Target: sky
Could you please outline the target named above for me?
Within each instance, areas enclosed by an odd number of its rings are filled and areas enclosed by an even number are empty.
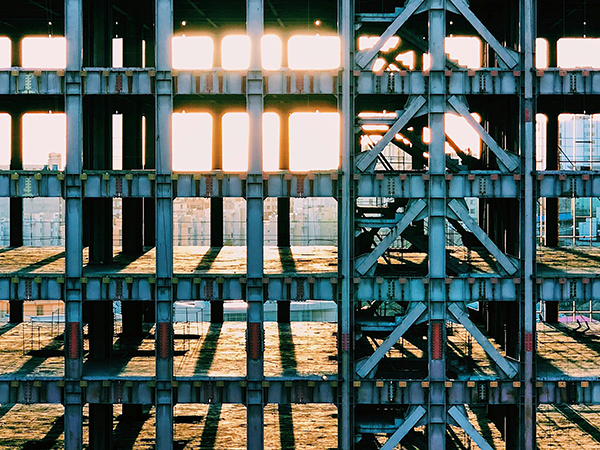
[[[336,169],[339,164],[340,118],[337,112],[296,112],[289,117],[290,142],[290,170],[295,171],[322,170]],[[178,111],[173,116],[173,170],[178,171],[209,171],[212,166],[212,116],[206,111]],[[47,163],[49,152],[61,152],[63,166],[66,143],[66,119],[64,114],[45,112],[26,114],[23,123],[24,165],[40,167]],[[336,70],[340,64],[340,39],[336,36],[292,36],[287,43],[288,67],[293,70]],[[246,172],[248,165],[248,117],[246,113],[232,112],[223,116],[223,171]],[[210,36],[182,35],[173,37],[173,68],[181,70],[210,70],[214,64],[213,40]],[[64,68],[66,64],[66,40],[61,37],[26,37],[22,43],[23,66],[27,68],[50,69]],[[557,46],[559,66],[567,68],[584,67],[600,68],[600,39],[560,39]],[[225,70],[245,70],[249,67],[250,39],[244,35],[232,35],[222,38],[220,66]],[[454,36],[446,39],[446,49],[450,57],[468,68],[480,68],[482,59],[482,42],[476,37]],[[278,171],[280,116],[269,112],[263,115],[263,170]],[[265,71],[281,69],[283,41],[276,35],[265,35],[261,40],[261,61]],[[459,146],[469,147],[475,154],[479,153],[480,143],[474,130],[461,118],[447,115],[446,122]],[[10,116],[0,113],[0,166],[8,166],[10,158]],[[409,69],[414,65],[416,55],[406,52],[396,57],[395,63],[389,64],[382,58],[376,60],[371,68],[375,71]],[[120,116],[115,116],[113,122],[113,168],[120,169],[122,123]],[[0,68],[10,67],[10,39],[0,36]],[[542,39],[537,39],[536,67],[543,68],[547,67],[547,43]],[[113,67],[122,67],[122,39],[115,39],[113,43]],[[377,36],[362,36],[358,42],[359,49],[371,48],[377,40]],[[382,52],[394,51],[401,42],[395,35],[383,47]],[[426,68],[428,56],[424,55]]]

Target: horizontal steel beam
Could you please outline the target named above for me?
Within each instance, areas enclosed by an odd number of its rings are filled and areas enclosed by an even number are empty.
[[[496,68],[473,69],[445,70],[449,95],[518,95],[520,91],[522,71]],[[117,94],[122,95],[153,95],[155,87],[154,69],[130,69],[100,68],[84,70],[83,87],[85,95]],[[294,71],[286,69],[265,74],[265,94],[287,95],[304,94],[337,94],[337,71]],[[373,72],[369,70],[354,71],[358,94],[375,94],[390,93],[412,95],[426,95],[429,73],[420,71],[397,71]],[[567,69],[550,68],[537,71],[535,81],[538,93],[542,95],[563,95],[600,94],[600,70],[588,69]],[[204,71],[174,71],[175,95],[203,94],[244,95],[243,73],[212,70]],[[20,69],[0,70],[0,95],[23,94],[64,95],[64,71],[49,71]]]
[[[339,279],[333,274],[303,274],[292,277],[277,275],[265,275],[266,300],[283,301],[324,300],[337,301]],[[107,300],[130,300],[153,301],[152,291],[157,278],[152,274],[110,274],[106,275],[96,274],[84,278],[83,299],[88,301]],[[521,278],[478,275],[474,277],[447,277],[446,282],[449,302],[517,301],[520,297]],[[429,279],[425,277],[399,277],[357,277],[353,279],[356,301],[404,301],[423,302],[428,300],[426,296]],[[218,276],[205,276],[175,275],[175,301],[195,300],[202,301],[242,299],[246,281],[238,275],[231,274]],[[0,275],[0,300],[64,300],[64,274],[38,274],[6,273]],[[600,301],[600,278],[591,274],[564,275],[539,277],[535,280],[539,301]]]

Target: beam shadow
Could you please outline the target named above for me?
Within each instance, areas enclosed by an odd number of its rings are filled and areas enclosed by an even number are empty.
[[[280,442],[281,450],[295,450],[296,446],[295,441],[292,408],[290,404],[278,404],[278,414],[280,437]]]
[[[587,434],[598,443],[600,443],[600,429],[576,411],[569,405],[556,405],[556,407],[561,413],[565,417],[572,423],[577,425],[581,430]]]
[[[297,375],[297,361],[296,357],[292,331],[290,324],[282,323],[278,323],[279,347],[280,356],[282,367],[283,376]]]
[[[200,439],[200,445],[199,450],[215,450],[216,441],[218,430],[218,426],[220,419],[222,404],[210,404]]]
[[[195,370],[195,374],[200,375],[207,375],[213,362],[215,356],[218,343],[222,329],[222,323],[211,323],[208,330],[199,352]]]
[[[293,253],[291,247],[278,247],[278,251],[281,265],[282,269],[282,273],[297,273],[297,268]]]
[[[222,247],[210,247],[206,253],[202,257],[193,272],[205,271],[209,271],[214,263],[218,257]]]
[[[56,418],[52,425],[50,429],[42,439],[33,441],[29,441],[25,443],[23,447],[20,448],[23,450],[49,450],[54,449],[58,441],[59,437],[63,434],[64,430],[64,415],[60,415],[62,416]]]
[[[144,405],[142,414],[140,418],[136,420],[132,420],[123,415],[119,416],[118,423],[113,432],[113,450],[134,450],[136,441],[142,430],[143,426],[150,416],[150,406]]]
[[[65,258],[65,252],[64,251],[35,262],[24,267],[18,270],[17,273],[30,273],[37,269],[38,269],[44,266]]]

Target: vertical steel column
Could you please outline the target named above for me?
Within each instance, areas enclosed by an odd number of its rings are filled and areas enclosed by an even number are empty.
[[[23,110],[17,105],[11,112],[11,149],[10,170],[23,170],[23,159],[22,136]],[[10,197],[9,202],[9,211],[10,225],[9,242],[11,247],[18,247],[23,245],[23,198]],[[23,308],[24,302],[21,300],[11,300],[9,303],[9,319],[10,323],[19,323],[23,322]],[[16,59],[13,63],[20,60],[19,52],[17,51]]]
[[[277,246],[281,248],[289,248],[291,244],[290,213],[290,197],[277,197]],[[280,123],[279,169],[285,171],[289,171],[289,111],[287,106],[279,109]],[[280,323],[290,323],[291,319],[291,302],[289,301],[281,301],[277,302],[277,321]]]
[[[65,188],[66,205],[65,312],[65,379],[64,404],[65,450],[80,450],[82,446],[82,418],[83,414],[81,385],[83,348],[82,339],[82,291],[81,286],[82,264],[82,193],[80,175],[82,168],[83,144],[82,134],[83,124],[82,91],[81,76],[83,44],[83,23],[82,0],[65,0],[65,35],[67,39],[67,69],[65,73],[65,109],[67,117],[67,146]]]
[[[210,197],[210,243],[211,247],[219,248],[223,247],[224,239],[223,229],[224,215],[224,201],[223,197]],[[222,123],[223,115],[223,110],[220,104],[212,109],[212,167],[213,171],[222,171],[222,165],[223,153],[222,155],[223,143]],[[224,319],[224,302],[221,300],[215,300],[210,302],[210,317],[211,323],[222,323]],[[215,67],[217,67],[220,56],[215,50]],[[215,37],[215,44],[218,48],[220,43]]]
[[[249,119],[249,167],[246,192],[247,208],[247,290],[246,299],[248,304],[247,315],[247,400],[247,449],[252,450],[261,450],[264,445],[264,402],[262,386],[264,366],[263,283],[263,192],[262,169],[262,118],[264,105],[260,42],[264,27],[263,0],[246,0],[247,15],[246,20],[246,31],[251,41],[250,63],[246,84],[246,102]]]
[[[354,207],[352,195],[353,160],[355,139],[354,134],[354,103],[353,76],[355,43],[354,34],[354,0],[338,0],[338,32],[341,38],[341,49],[342,47],[340,82],[338,100],[338,109],[341,115],[340,162],[342,174],[340,191],[338,195],[338,276],[340,280],[340,295],[338,299],[338,374],[339,379],[338,418],[338,449],[349,450],[354,447],[354,410],[352,390],[353,372],[352,354],[353,342],[353,322],[354,306],[352,288],[353,233],[354,229],[353,217]]]
[[[521,116],[521,135],[522,155],[524,155],[524,166],[523,170],[525,183],[521,201],[522,209],[521,217],[522,239],[521,243],[523,276],[522,282],[523,326],[522,333],[523,351],[523,393],[521,419],[522,428],[521,432],[522,440],[521,448],[528,450],[536,450],[536,391],[535,387],[536,311],[536,292],[533,282],[535,277],[536,239],[536,207],[535,200],[537,196],[534,183],[535,143],[535,124],[536,106],[533,75],[535,70],[534,54],[536,34],[535,17],[536,0],[524,0],[521,4],[521,46],[523,54],[523,78]]]
[[[155,346],[156,350],[156,387],[155,398],[156,420],[156,450],[172,449],[173,433],[173,398],[171,384],[173,380],[173,330],[172,319],[173,297],[172,286],[173,264],[173,195],[171,178],[172,166],[171,132],[172,102],[171,41],[173,33],[173,0],[156,0],[155,18],[156,36],[156,177],[157,184],[156,191],[156,334]]]
[[[431,141],[429,145],[429,220],[428,224],[429,244],[428,262],[429,266],[429,314],[430,320],[428,344],[429,348],[429,379],[428,444],[431,449],[442,450],[446,448],[446,424],[447,420],[445,383],[446,375],[446,363],[445,359],[446,337],[445,327],[446,315],[446,287],[445,283],[446,271],[446,190],[445,174],[446,168],[444,118],[446,110],[446,95],[445,68],[446,58],[444,46],[446,34],[446,0],[431,0],[429,14],[429,52],[432,60],[429,75],[429,127],[431,131]]]

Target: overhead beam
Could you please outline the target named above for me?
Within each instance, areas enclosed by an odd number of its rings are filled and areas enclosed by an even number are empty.
[[[451,2],[480,35],[492,48],[509,69],[515,68],[519,62],[518,58],[515,56],[496,39],[470,9],[464,0],[450,0]]]
[[[405,418],[402,424],[390,437],[381,448],[381,450],[392,450],[396,448],[396,447],[409,431],[411,431],[426,413],[426,409],[422,406],[418,406],[412,409],[411,409],[409,413]]]
[[[517,375],[518,371],[514,364],[502,356],[499,352],[489,341],[477,327],[469,318],[467,314],[458,303],[452,303],[448,308],[449,311],[456,319],[473,337],[507,377],[512,379]]]
[[[476,445],[482,450],[494,450],[492,446],[481,436],[470,422],[467,416],[463,411],[464,407],[460,408],[457,406],[452,406],[448,411],[448,413],[452,419],[454,419],[458,425],[462,428]]]
[[[513,275],[518,271],[519,267],[518,262],[502,252],[483,230],[479,226],[473,218],[469,215],[467,207],[464,204],[464,200],[453,199],[448,204],[448,206],[464,224],[467,229],[473,233],[482,244],[492,255],[497,261],[501,269],[505,271],[508,275]]]
[[[451,96],[448,100],[448,102],[456,112],[464,118],[474,129],[482,140],[496,156],[501,164],[501,169],[503,168],[510,172],[516,171],[519,167],[520,160],[518,156],[510,153],[500,147],[484,128],[472,117],[469,110],[461,100],[456,96]]]
[[[371,149],[361,155],[358,156],[356,166],[361,172],[363,172],[368,169],[371,164],[375,161],[377,157],[389,143],[393,140],[395,135],[401,131],[407,124],[421,109],[427,102],[425,98],[421,96],[411,96],[405,105],[405,109],[401,116],[396,121],[385,134],[381,140]]]
[[[362,378],[365,378],[378,364],[385,355],[396,343],[403,335],[423,314],[427,309],[424,303],[412,303],[407,313],[403,318],[398,326],[392,331],[388,337],[375,351],[368,359],[357,364],[359,366],[355,372]]]
[[[362,275],[365,275],[390,246],[420,213],[424,210],[427,205],[426,201],[422,199],[418,199],[411,204],[399,220],[397,224],[378,244],[372,252],[367,255],[359,257],[356,264],[356,271]]]
[[[362,68],[364,68],[370,63],[390,37],[392,37],[397,31],[417,10],[425,0],[408,0],[406,3],[404,8],[398,16],[383,33],[373,47],[363,52],[359,53],[356,59],[356,63]]]

